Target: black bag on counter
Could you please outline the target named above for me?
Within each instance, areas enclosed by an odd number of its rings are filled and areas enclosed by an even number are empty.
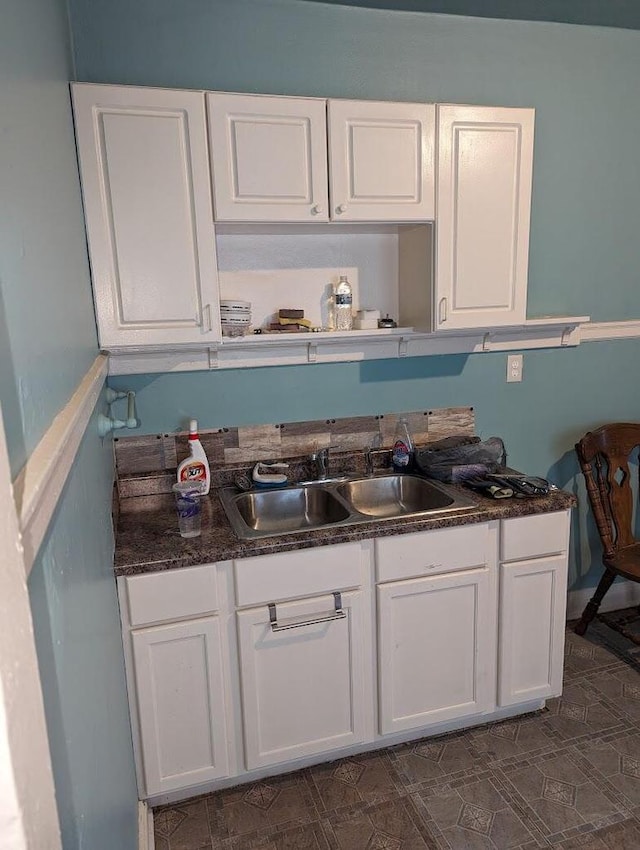
[[[505,464],[506,456],[504,444],[501,438],[494,436],[482,442],[479,437],[449,437],[431,444],[416,451],[415,460],[418,470],[428,477],[447,482],[461,482],[470,478],[481,478],[502,468]]]

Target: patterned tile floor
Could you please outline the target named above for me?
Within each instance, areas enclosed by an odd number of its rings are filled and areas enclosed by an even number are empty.
[[[549,701],[545,710],[537,714],[354,757],[167,806],[154,809],[155,850],[431,850],[530,850],[553,847],[563,850],[640,850],[640,649],[601,623],[594,623],[585,639],[567,631],[564,693],[561,698]]]

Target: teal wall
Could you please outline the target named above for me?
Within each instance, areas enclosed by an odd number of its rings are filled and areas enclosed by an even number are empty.
[[[67,80],[73,75],[65,0],[5,0],[2,4],[0,38],[0,399],[13,475],[17,473],[96,357],[97,347]],[[116,595],[112,571],[113,539],[110,517],[113,468],[111,444],[101,445],[92,422],[30,577],[29,586],[64,850],[134,850],[137,846],[137,802]]]
[[[589,27],[443,16],[367,9],[287,0],[187,0],[177,5],[169,0],[70,0],[78,78],[90,81],[307,95],[535,106],[536,128],[528,314],[590,315],[598,321],[640,318],[640,239],[640,170],[637,166],[637,140],[640,136],[640,32]],[[455,404],[475,406],[480,433],[503,435],[513,463],[529,471],[553,475],[559,484],[577,488],[572,444],[588,428],[608,420],[640,418],[640,404],[629,383],[640,348],[640,340],[587,344],[575,350],[526,352],[522,385],[505,384],[506,356],[495,354],[209,373],[144,376],[113,381],[138,390],[138,412],[146,433],[175,429],[196,414],[202,427],[313,418]],[[598,550],[587,545],[594,529],[582,520],[575,522],[572,579],[575,587],[596,581]]]
[[[5,343],[0,356],[0,381],[11,466],[14,476],[35,446],[62,404],[68,400],[93,360],[97,345],[89,284],[89,272],[69,103],[68,80],[70,72],[69,41],[65,2],[7,0],[2,5],[2,24],[0,28],[0,291],[0,326]]]
[[[28,580],[40,668],[64,850],[137,850],[137,792],[134,773],[131,734],[125,688],[123,652],[113,572],[113,537],[110,512],[113,477],[112,445],[97,438],[97,410],[89,425],[49,531]]]

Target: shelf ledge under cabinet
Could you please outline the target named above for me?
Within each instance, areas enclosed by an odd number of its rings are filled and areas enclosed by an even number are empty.
[[[322,341],[334,342],[337,340],[370,339],[374,340],[386,336],[394,336],[414,334],[414,327],[405,327],[401,328],[387,328],[363,330],[306,332],[296,333],[292,332],[252,334],[242,337],[223,337],[221,346],[248,346],[262,344],[272,345],[287,344],[291,338],[298,343],[312,343]]]
[[[104,349],[109,355],[109,374],[114,375],[213,370],[223,368],[254,368],[270,366],[359,361],[435,355],[537,349],[575,346],[580,343],[580,326],[589,321],[589,317],[544,317],[529,320],[524,324],[513,327],[430,332],[409,328],[384,329],[363,331],[249,335],[245,337],[225,338],[220,342],[162,346],[118,347]]]

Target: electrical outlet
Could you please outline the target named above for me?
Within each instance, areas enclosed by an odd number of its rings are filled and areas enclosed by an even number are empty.
[[[506,378],[507,382],[518,382],[522,381],[523,359],[523,354],[509,354],[507,360],[507,374]]]

